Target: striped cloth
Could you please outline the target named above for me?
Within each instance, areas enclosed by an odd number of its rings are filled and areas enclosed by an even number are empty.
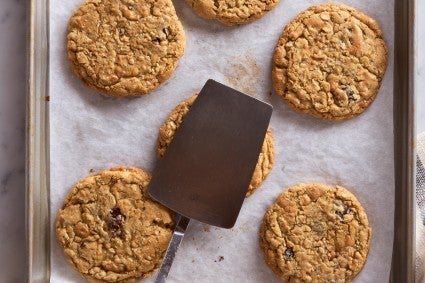
[[[417,152],[416,169],[416,198],[417,202],[416,233],[416,282],[425,282],[425,216],[425,132],[418,136],[416,147]]]

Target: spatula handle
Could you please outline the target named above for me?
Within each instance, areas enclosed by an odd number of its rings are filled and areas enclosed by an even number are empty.
[[[180,215],[176,225],[170,242],[166,252],[162,263],[157,276],[154,283],[165,283],[172,265],[174,259],[178,248],[184,236],[184,234],[189,223],[190,219]]]

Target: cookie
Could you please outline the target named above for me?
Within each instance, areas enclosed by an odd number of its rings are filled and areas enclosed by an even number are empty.
[[[251,22],[260,18],[275,7],[281,0],[247,0],[243,1],[225,0],[220,0],[216,1],[210,0],[186,0],[187,2],[194,10],[198,15],[206,19],[214,19],[226,25],[237,25]]]
[[[116,167],[82,179],[71,190],[65,200],[63,206],[58,212],[56,220],[56,234],[57,240],[70,264],[90,282],[134,282],[138,279],[150,276],[159,267],[172,235],[173,215],[171,211],[149,198],[146,192],[151,176],[141,169],[134,168]]]
[[[326,120],[342,120],[354,117],[362,113],[374,100],[377,94],[387,66],[388,55],[387,48],[382,36],[382,32],[376,21],[356,9],[344,5],[329,4],[315,5],[303,12],[287,25],[277,44],[274,52],[272,72],[273,84],[277,94],[293,108],[298,111]]]
[[[171,0],[111,0],[107,1],[97,0],[88,0],[74,12],[68,23],[68,58],[75,73],[90,87],[106,95],[115,96],[138,96],[146,94],[153,90],[170,77],[176,67],[178,61],[183,55],[185,48],[185,34],[178,18]]]
[[[366,261],[370,247],[371,233],[366,213],[354,195],[344,188],[339,186],[333,187],[313,183],[311,184],[301,184],[290,188],[281,194],[276,201],[267,211],[263,219],[259,237],[261,249],[268,265],[280,279],[290,282],[350,282],[360,272]]]
[[[261,151],[246,195],[247,198],[254,193],[261,185],[271,171],[274,164],[274,141],[272,131],[268,128]],[[172,112],[167,120],[161,127],[159,131],[158,148],[158,157],[163,157],[174,136],[175,132],[182,122],[185,116],[196,99],[198,94],[196,94],[179,104]]]

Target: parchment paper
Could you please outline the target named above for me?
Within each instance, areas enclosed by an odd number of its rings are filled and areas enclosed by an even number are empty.
[[[275,165],[269,177],[255,194],[246,200],[234,228],[229,230],[215,228],[193,221],[189,227],[171,271],[169,282],[279,282],[264,262],[258,243],[259,226],[266,209],[286,187],[302,182],[322,182],[332,185],[339,184],[351,190],[365,207],[373,231],[370,254],[367,263],[354,282],[388,282],[392,249],[393,229],[393,203],[394,199],[392,90],[393,70],[393,1],[384,0],[368,1],[337,1],[358,8],[377,20],[382,27],[389,50],[389,65],[380,91],[375,101],[367,111],[358,117],[344,122],[327,122],[296,113],[283,103],[271,88],[271,60],[274,47],[285,25],[300,12],[310,6],[324,1],[282,0],[278,7],[256,22],[238,27],[225,27],[213,21],[206,21],[195,15],[185,1],[175,0],[176,9],[186,31],[187,49],[172,78],[151,94],[135,99],[122,99],[106,98],[90,90],[73,74],[67,61],[66,42],[66,24],[74,9],[84,1],[81,0],[50,0],[50,87],[51,231],[51,282],[84,282],[66,261],[55,239],[54,223],[57,211],[69,190],[80,179],[88,175],[91,168],[98,171],[119,165],[137,166],[151,171],[155,164],[158,129],[175,106],[201,88],[208,78],[212,78],[272,104],[274,108],[271,124],[275,139]],[[152,278],[142,282],[153,282]]]

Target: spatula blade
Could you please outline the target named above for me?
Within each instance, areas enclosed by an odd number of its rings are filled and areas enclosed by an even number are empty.
[[[193,219],[212,225],[225,228],[230,228],[234,226],[241,207],[260,153],[272,112],[272,107],[268,104],[209,79],[176,132],[172,141],[164,157],[158,162],[153,174],[148,190],[151,197],[180,214]]]

